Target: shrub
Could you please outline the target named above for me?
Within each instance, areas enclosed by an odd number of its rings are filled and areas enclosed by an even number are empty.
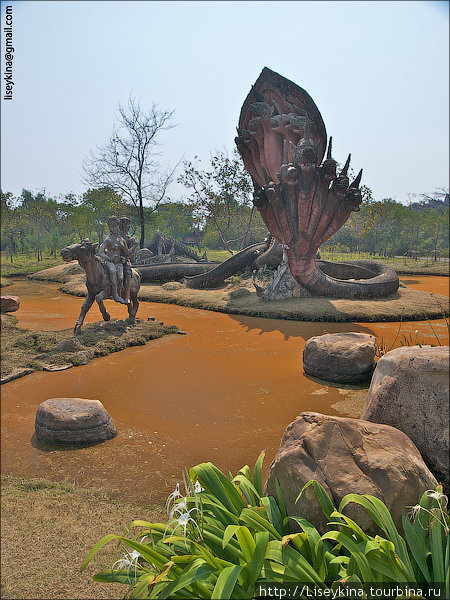
[[[307,583],[324,596],[327,590],[334,591],[345,582],[363,588],[364,584],[399,584],[403,589],[421,584],[445,583],[448,598],[449,584],[448,566],[449,554],[447,500],[440,487],[435,491],[427,491],[413,509],[411,522],[404,517],[404,538],[399,534],[385,505],[378,499],[369,495],[347,494],[337,510],[325,490],[318,482],[310,481],[304,488],[313,485],[318,499],[328,520],[329,531],[321,536],[313,525],[300,516],[287,516],[279,485],[276,498],[263,496],[261,468],[264,454],[261,453],[252,472],[247,465],[233,478],[231,474],[227,476],[211,463],[202,463],[183,475],[186,496],[182,497],[179,484],[167,502],[169,522],[165,524],[134,521],[130,528],[139,527],[138,534],[126,536],[107,535],[92,548],[81,568],[85,568],[97,551],[111,540],[118,539],[127,551],[112,569],[95,574],[94,579],[100,582],[120,582],[130,586],[127,598],[255,598],[263,585]],[[359,503],[365,508],[385,536],[369,536],[353,521],[341,512],[349,502]],[[301,532],[292,533],[288,527],[291,520],[299,526]]]

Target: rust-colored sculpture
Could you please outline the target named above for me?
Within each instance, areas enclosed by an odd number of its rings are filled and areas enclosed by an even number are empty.
[[[351,184],[348,175],[350,154],[340,174],[336,173],[337,162],[331,157],[332,139],[329,140],[326,158],[322,163],[327,144],[327,134],[321,115],[311,97],[300,87],[265,67],[242,106],[236,144],[254,184],[254,202],[270,232],[285,248],[291,274],[299,284],[315,295],[352,298],[382,297],[394,293],[398,287],[398,276],[388,267],[381,269],[374,261],[357,261],[370,270],[369,262],[373,267],[374,278],[357,281],[346,281],[331,277],[318,268],[316,258],[317,249],[342,226],[353,211],[358,211],[361,200],[360,184],[362,169]]]
[[[137,239],[130,236],[129,231],[132,223],[128,217],[120,217],[120,235],[125,241],[127,248],[127,255],[123,264],[123,275],[124,279],[123,286],[124,290],[123,294],[124,298],[127,303],[130,301],[130,294],[132,278],[132,269],[131,265],[135,255],[138,245]]]
[[[128,257],[128,247],[126,242],[120,233],[120,221],[115,215],[109,217],[107,222],[110,232],[109,236],[103,241],[98,250],[98,257],[103,260],[110,280],[112,291],[112,297],[116,302],[126,304],[128,303],[126,299],[122,298],[119,294],[123,287],[124,279],[124,271],[123,267]]]
[[[87,238],[81,242],[70,245],[61,250],[61,256],[64,261],[69,262],[73,260],[77,260],[86,273],[86,285],[88,293],[86,298],[82,306],[80,314],[76,322],[74,330],[75,334],[79,333],[84,320],[85,316],[95,300],[97,302],[103,318],[106,322],[110,320],[110,316],[104,305],[103,300],[112,297],[113,289],[106,268],[96,255],[96,251],[97,243],[91,243]],[[137,296],[140,288],[140,274],[134,269],[132,269],[131,281],[130,300],[128,305],[129,322],[134,323],[139,304]]]

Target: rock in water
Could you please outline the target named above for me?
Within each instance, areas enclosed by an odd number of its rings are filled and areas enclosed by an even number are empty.
[[[376,351],[376,341],[374,336],[367,334],[350,332],[346,333],[326,334],[310,338],[305,344],[303,352],[303,367],[306,374],[325,380],[334,382],[351,383],[361,382],[370,379],[376,365],[374,359]]]
[[[20,301],[19,297],[15,296],[0,296],[0,312],[3,313],[8,312],[12,312],[17,311],[20,305]]]
[[[379,360],[372,379],[362,417],[368,421],[391,425],[403,431],[416,445],[427,465],[449,493],[449,347],[414,346],[400,348],[390,351]]]
[[[344,496],[350,493],[369,494],[378,497],[386,504],[398,528],[401,524],[401,515],[406,513],[409,507],[416,504],[424,491],[435,487],[437,482],[425,464],[419,452],[410,439],[402,432],[390,426],[371,423],[358,419],[334,417],[312,412],[303,412],[286,429],[278,451],[270,467],[265,489],[267,494],[277,497],[275,480],[278,479],[286,506],[288,515],[300,515],[312,523],[323,533],[326,528],[326,519],[311,486],[305,490],[299,501],[295,502],[304,485],[310,480],[317,480],[325,489],[337,508]],[[343,512],[358,523],[366,532],[375,533],[374,524],[363,507],[349,502]]]
[[[118,434],[111,417],[100,401],[80,398],[55,398],[44,401],[40,404],[37,410],[35,424],[36,436],[38,440],[49,443],[71,444],[101,442],[113,438]]]

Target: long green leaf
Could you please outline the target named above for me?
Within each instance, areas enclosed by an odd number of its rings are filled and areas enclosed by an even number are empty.
[[[249,530],[246,526],[242,526],[237,529],[235,534],[237,538],[243,553],[246,562],[250,562],[252,561],[256,546],[255,541]]]
[[[204,580],[210,575],[212,571],[211,567],[205,564],[202,559],[198,559],[191,567],[174,581],[164,587],[164,589],[160,595],[160,599],[166,599],[172,597],[179,590],[190,586],[197,581]]]
[[[234,594],[236,584],[243,567],[241,566],[226,567],[219,575],[213,591],[211,597],[215,599],[229,599],[237,597]]]
[[[342,520],[338,521],[329,521],[327,525],[337,525],[341,530],[345,530],[345,528],[349,528],[361,541],[367,541],[369,538],[365,532],[361,528],[357,523],[345,515],[337,511],[336,511],[331,514],[331,518],[338,518]]]
[[[281,488],[278,480],[276,477],[275,482],[277,497],[277,501],[283,520],[288,516]]]
[[[222,548],[225,548],[226,546],[239,528],[242,526],[240,525],[229,525],[225,530],[222,542]]]
[[[314,490],[319,503],[327,519],[330,520],[330,516],[332,512],[336,510],[328,494],[325,489],[318,481],[314,480],[310,480],[304,485],[297,498],[296,502],[298,501],[303,493],[310,485],[314,485]]]
[[[256,531],[268,531],[271,535],[273,537],[278,540],[281,540],[282,536],[271,524],[270,522],[254,511],[250,509],[243,509],[240,515],[240,520],[252,528]]]
[[[105,545],[110,541],[114,539],[120,539],[120,536],[113,534],[107,534],[96,543],[90,551],[83,562],[80,569],[82,571],[84,570],[92,559],[95,554]]]
[[[339,507],[339,513],[350,502],[354,502],[363,506],[367,510],[369,514],[379,527],[385,532],[389,539],[394,545],[398,556],[404,567],[406,580],[409,583],[413,584],[415,581],[415,577],[409,557],[404,539],[399,534],[387,507],[381,500],[371,495],[366,495],[348,494],[342,500]]]
[[[271,496],[269,497],[262,497],[261,502],[266,509],[268,518],[270,522],[279,533],[283,535],[288,533],[288,529],[284,527],[283,518],[275,499]]]
[[[239,515],[240,511],[246,506],[246,502],[239,491],[225,475],[212,463],[202,463],[194,467],[190,471],[190,476],[193,481],[198,478],[202,486],[217,498],[229,511]]]
[[[402,520],[403,528],[407,542],[413,558],[421,571],[427,583],[431,584],[431,577],[427,563],[427,549],[424,538],[421,540],[418,535],[416,529],[405,516],[402,515]]]
[[[370,567],[370,565],[365,555],[361,551],[353,540],[342,532],[334,531],[328,531],[322,537],[322,539],[331,539],[340,543],[350,551],[352,557],[353,557],[357,564],[361,575],[362,581],[367,582],[374,582],[375,578]]]
[[[430,546],[433,570],[433,580],[436,582],[445,582],[444,561],[444,551],[442,541],[442,527],[438,520],[434,520],[429,527],[429,532]]]
[[[269,540],[269,532],[257,532],[255,535],[255,548],[252,560],[247,566],[249,573],[249,578],[250,586],[253,587],[260,576],[265,554]]]
[[[260,497],[263,495],[262,471],[262,467],[265,455],[265,451],[262,451],[259,455],[255,463],[255,466],[253,472],[253,483]]]
[[[239,474],[233,479],[233,483],[237,485],[244,495],[249,505],[258,505],[259,503],[260,496],[257,491],[253,484],[243,474]]]
[[[130,573],[126,570],[107,570],[96,573],[93,577],[93,580],[97,582],[108,583],[113,583],[130,584]],[[133,573],[134,576],[134,570]]]

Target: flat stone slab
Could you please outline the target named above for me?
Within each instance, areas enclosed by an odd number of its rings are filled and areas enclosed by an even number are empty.
[[[328,381],[346,383],[356,383],[366,381],[371,377],[376,365],[374,358],[376,351],[376,338],[370,334],[349,332],[345,333],[327,334],[310,338],[305,344],[303,352],[303,367],[306,374]]]
[[[447,492],[450,488],[449,463],[449,347],[413,346],[399,348],[386,353],[378,362],[371,383],[361,418],[371,422],[387,424],[402,430],[414,443],[421,453],[427,465]]]
[[[101,442],[111,439],[117,435],[117,431],[112,419],[100,401],[80,398],[55,398],[46,400],[39,405],[36,415],[35,426],[36,436],[38,440],[49,443],[69,444]]]
[[[15,296],[10,296],[4,295],[6,296],[0,296],[0,312],[3,313],[8,312],[12,312],[17,311],[20,305],[20,301],[19,297]]]

